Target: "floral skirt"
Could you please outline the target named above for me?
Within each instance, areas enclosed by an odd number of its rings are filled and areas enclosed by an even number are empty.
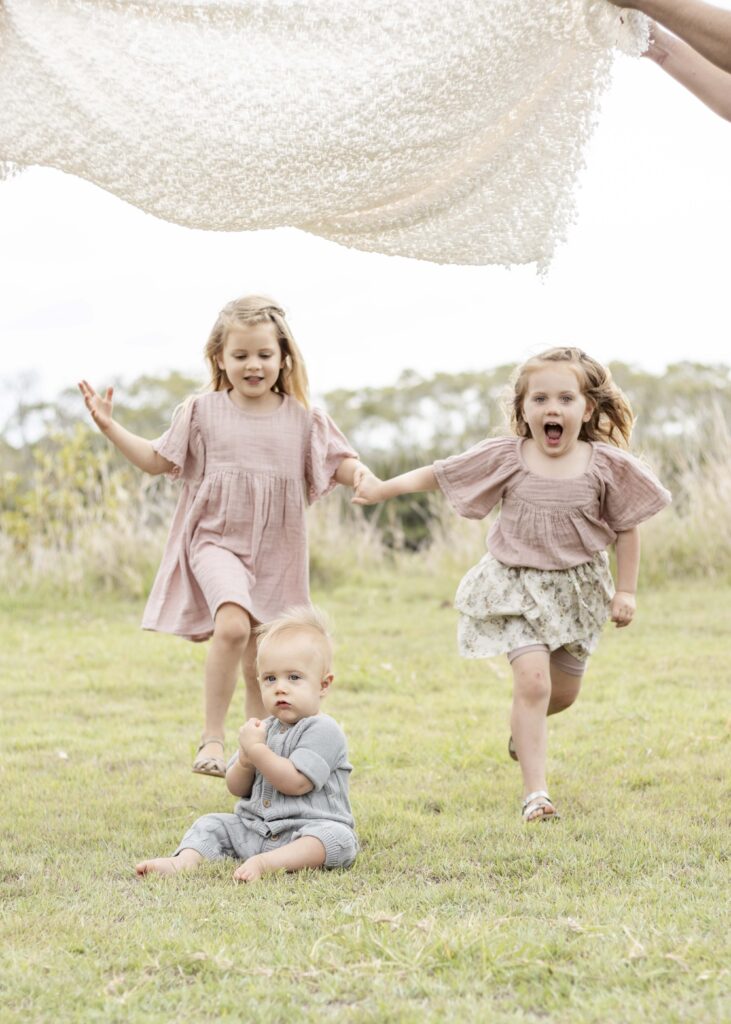
[[[492,657],[530,644],[546,644],[551,651],[563,646],[578,660],[586,660],[597,645],[602,628],[608,617],[614,588],[606,552],[597,552],[590,561],[568,569],[550,570],[505,566],[489,553],[463,577],[457,591],[454,604],[460,615],[458,630],[459,653],[466,658]]]

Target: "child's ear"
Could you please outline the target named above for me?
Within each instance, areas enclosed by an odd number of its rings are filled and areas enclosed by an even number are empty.
[[[596,410],[596,404],[592,401],[587,399],[587,407],[584,415],[582,418],[582,422],[587,423],[590,421]]]
[[[333,673],[329,673],[321,679],[320,697],[324,697],[329,689],[334,679]]]

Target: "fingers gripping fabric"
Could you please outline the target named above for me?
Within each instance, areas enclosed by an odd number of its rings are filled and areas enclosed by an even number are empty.
[[[1,0],[0,11],[0,157],[7,174],[23,166],[46,165],[85,178],[155,216],[189,227],[233,231],[292,225],[351,247],[448,263],[546,265],[572,218],[574,186],[617,46],[639,55],[648,36],[643,17],[595,0],[359,0]]]

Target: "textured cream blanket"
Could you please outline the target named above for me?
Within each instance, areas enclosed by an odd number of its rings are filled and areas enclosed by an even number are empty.
[[[609,75],[615,46],[639,54],[647,36],[644,19],[599,0],[37,0],[0,0],[0,158],[6,169],[43,164],[83,177],[153,215],[187,226],[218,230],[246,230],[291,225],[359,249],[465,264],[547,262],[572,217],[575,181]]]

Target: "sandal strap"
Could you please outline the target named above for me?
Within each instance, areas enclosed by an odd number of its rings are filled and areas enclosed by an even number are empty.
[[[225,749],[225,744],[223,739],[219,737],[211,736],[210,737],[202,736],[200,744],[197,748],[196,753],[200,752],[203,747],[211,743],[216,743],[220,745],[222,749]]]
[[[524,821],[529,822],[537,820],[544,821],[557,820],[559,817],[553,802],[547,792],[543,791],[536,791],[528,795],[523,802],[521,813]],[[540,815],[535,814],[540,811]]]
[[[551,798],[545,790],[537,791],[531,793],[526,796],[523,802],[523,809],[526,809],[527,805],[533,802],[546,801],[552,804]]]

